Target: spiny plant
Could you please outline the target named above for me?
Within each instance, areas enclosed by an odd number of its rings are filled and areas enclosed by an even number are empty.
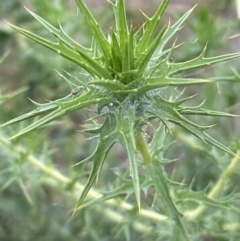
[[[73,88],[72,93],[62,98],[42,104],[32,102],[37,106],[35,110],[7,122],[1,127],[41,115],[45,115],[11,138],[19,137],[69,113],[95,105],[97,110],[94,119],[104,119],[102,124],[96,122],[93,128],[86,130],[99,136],[98,144],[92,155],[78,164],[92,162],[92,168],[88,180],[75,208],[74,213],[82,205],[90,189],[99,176],[109,151],[117,141],[125,148],[128,155],[130,175],[132,180],[132,186],[122,186],[113,194],[117,195],[122,192],[130,194],[134,191],[138,208],[141,209],[141,190],[154,186],[156,198],[159,194],[164,198],[172,218],[186,240],[191,240],[181,220],[182,214],[178,209],[169,188],[173,183],[168,178],[163,167],[171,161],[163,159],[162,152],[165,146],[161,142],[166,134],[171,131],[171,123],[181,127],[201,140],[230,154],[236,156],[234,152],[216,140],[204,131],[212,126],[202,126],[187,119],[185,115],[203,116],[234,116],[229,114],[217,111],[205,109],[200,105],[192,108],[183,104],[193,96],[186,97],[171,87],[206,84],[215,80],[211,78],[206,79],[182,77],[184,72],[240,57],[240,53],[227,54],[214,57],[205,57],[206,47],[199,56],[185,62],[173,62],[172,55],[173,51],[181,46],[174,43],[170,48],[167,43],[183,26],[184,22],[192,12],[194,8],[185,13],[173,26],[169,22],[159,32],[159,23],[165,10],[169,4],[169,0],[163,0],[153,16],[149,17],[144,14],[146,21],[136,32],[132,25],[128,25],[124,0],[109,1],[113,9],[115,20],[115,26],[111,28],[107,37],[103,32],[98,23],[82,0],[75,0],[80,11],[92,34],[92,43],[90,48],[85,48],[69,36],[61,27],[56,28],[36,14],[28,10],[33,17],[37,20],[57,38],[56,42],[48,40],[19,27],[9,24],[14,29],[27,37],[48,48],[67,59],[81,68],[81,72],[77,78],[68,73],[60,76]],[[146,128],[153,120],[161,122],[165,127],[165,133],[161,126],[154,130],[154,137],[150,143],[147,142]]]

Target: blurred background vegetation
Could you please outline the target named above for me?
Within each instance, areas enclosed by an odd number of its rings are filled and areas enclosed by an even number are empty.
[[[137,217],[136,211],[127,212],[113,207],[123,218],[121,222],[113,221],[100,205],[95,205],[76,214],[73,218],[69,219],[79,193],[75,193],[71,188],[76,180],[84,184],[91,165],[70,167],[92,153],[96,144],[94,140],[86,140],[89,136],[82,131],[83,126],[91,113],[81,111],[62,118],[36,132],[27,135],[23,138],[8,143],[7,139],[28,123],[19,124],[0,129],[0,241],[21,241],[102,240],[165,240],[161,230],[166,229],[164,224],[157,224],[150,220],[138,218],[147,229],[140,231],[131,224]],[[73,91],[59,76],[55,70],[61,72],[65,70],[76,76],[78,75],[78,68],[54,53],[16,33],[1,20],[0,25],[0,124],[35,108],[30,99],[39,103],[63,97]],[[239,51],[240,42],[238,37],[234,38],[240,29],[240,23],[236,8],[237,1],[223,0],[190,0],[182,1],[172,0],[164,17],[166,23],[170,17],[171,23],[197,3],[197,7],[178,36],[177,43],[186,43],[172,55],[175,61],[181,61],[199,55],[205,46],[207,46],[207,56],[211,56]],[[46,37],[53,38],[29,15],[24,6],[32,10],[55,26],[61,25],[68,34],[86,46],[91,45],[91,36],[77,9],[74,0],[13,0],[0,2],[0,18]],[[193,137],[180,130],[175,130],[168,141],[177,140],[165,154],[167,158],[179,158],[175,166],[166,167],[173,180],[192,184],[195,190],[201,190],[218,179],[220,171],[214,160]],[[235,114],[240,114],[239,59],[199,71],[192,71],[189,75],[220,77],[220,82],[189,88],[183,94],[187,96],[198,93],[198,97],[188,102],[192,105],[206,100],[203,107],[229,112]],[[192,224],[190,230],[198,229],[195,240],[240,240],[240,227],[232,227],[231,239],[221,231],[230,220],[237,220],[236,223],[240,224],[240,215],[222,210]],[[201,119],[201,124],[218,124],[209,132],[219,141],[232,148],[238,148],[240,126],[238,118],[231,119],[210,117]],[[108,158],[108,165],[103,168],[99,182],[94,186],[98,188],[112,188],[111,182],[115,179],[114,170],[120,167],[124,169],[127,165],[125,153],[121,147],[117,146]],[[144,1],[140,0],[127,1],[129,22],[134,24],[136,29],[144,20],[139,9],[150,15],[154,12],[161,0]],[[85,0],[87,4],[101,23],[105,32],[109,31],[113,17],[106,0]],[[56,169],[74,181],[68,185],[58,183],[29,162],[32,156],[48,166]],[[229,186],[240,192],[240,184],[239,170],[237,170]],[[154,232],[148,232],[147,226],[154,226]],[[210,225],[206,225],[206,218]]]

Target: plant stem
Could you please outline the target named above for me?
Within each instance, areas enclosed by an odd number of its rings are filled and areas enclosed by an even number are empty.
[[[224,186],[227,180],[229,179],[239,163],[240,163],[239,154],[240,156],[240,151],[238,151],[236,155],[232,160],[230,164],[224,172],[223,172],[215,186],[213,188],[208,195],[209,198],[214,198],[220,193]],[[201,205],[193,211],[187,212],[184,213],[184,216],[187,216],[191,218],[195,219],[203,213],[207,208],[207,206],[205,205]]]
[[[146,164],[150,164],[152,161],[152,157],[149,151],[144,137],[142,132],[141,131],[137,131],[135,134],[135,137],[137,149],[141,154],[143,158],[145,166]]]
[[[49,167],[45,164],[32,155],[28,155],[26,158],[28,162],[37,167],[46,174],[50,176],[55,180],[61,183],[66,184],[70,183],[71,179],[65,176],[55,169]],[[168,217],[149,210],[141,209],[138,214],[143,217],[159,222],[162,222],[170,225],[170,221]],[[133,205],[124,201],[120,202],[115,199],[110,199],[103,202],[108,206],[111,206],[123,209],[127,211],[130,211],[134,209]],[[1,137],[0,142],[1,143],[9,148],[13,153],[24,154],[30,153],[23,148],[24,147],[18,146],[13,146],[10,141],[6,139]],[[119,221],[121,215],[123,221],[124,216],[113,211],[109,208],[103,208],[102,211],[114,221]],[[91,189],[88,194],[90,197],[94,199],[102,197],[103,195],[92,189]],[[84,186],[76,181],[74,188],[76,190],[82,192],[84,188]],[[143,225],[136,221],[135,222],[134,226],[138,227],[138,229],[144,231],[145,229],[139,228]],[[80,197],[76,193],[75,198],[77,199]],[[108,213],[105,211],[109,209]],[[112,215],[115,213],[117,215]],[[148,229],[150,227],[145,227]]]

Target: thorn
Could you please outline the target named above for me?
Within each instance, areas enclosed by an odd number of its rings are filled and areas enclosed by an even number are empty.
[[[207,49],[208,41],[203,49],[202,53],[200,54],[198,58],[201,58],[201,56],[203,60]]]
[[[42,105],[34,101],[28,97],[27,98],[35,105],[39,106]]]

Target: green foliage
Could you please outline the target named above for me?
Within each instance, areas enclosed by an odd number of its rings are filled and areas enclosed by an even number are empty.
[[[37,109],[7,122],[0,127],[4,127],[35,117],[33,123],[22,129],[9,139],[17,142],[26,134],[30,135],[35,130],[57,119],[84,108],[95,106],[96,114],[92,117],[93,125],[85,131],[95,134],[98,138],[98,143],[92,155],[76,164],[75,166],[92,162],[91,170],[84,186],[75,182],[79,177],[75,174],[69,179],[32,156],[28,157],[28,161],[56,180],[66,185],[68,190],[77,190],[81,192],[76,205],[73,218],[78,215],[78,211],[86,207],[86,229],[88,230],[89,217],[88,211],[100,202],[121,209],[132,210],[119,229],[124,232],[128,240],[138,240],[131,236],[129,229],[131,225],[137,230],[146,229],[150,233],[153,228],[144,222],[143,228],[134,218],[138,215],[159,221],[158,227],[156,231],[156,240],[164,240],[168,238],[172,240],[195,240],[194,233],[188,226],[192,219],[201,215],[206,207],[202,204],[215,208],[239,212],[239,208],[232,205],[236,197],[233,193],[226,193],[228,198],[214,199],[236,168],[239,160],[239,153],[235,154],[237,147],[233,150],[212,137],[207,131],[213,125],[201,125],[191,120],[189,116],[202,116],[235,117],[230,114],[205,108],[201,104],[197,106],[186,106],[185,102],[190,101],[194,96],[185,97],[183,92],[179,93],[175,87],[209,84],[218,79],[211,77],[206,78],[190,77],[184,77],[187,72],[240,57],[240,53],[225,54],[213,57],[206,57],[206,46],[198,57],[182,62],[175,62],[172,58],[174,51],[182,47],[175,43],[169,47],[168,43],[179,31],[194,9],[189,10],[172,25],[168,24],[158,31],[159,23],[170,1],[164,0],[151,18],[145,15],[146,21],[139,30],[135,32],[133,26],[127,24],[125,0],[118,0],[114,3],[109,2],[113,9],[115,20],[115,25],[106,36],[93,16],[82,0],[75,1],[92,35],[92,44],[89,48],[83,46],[69,36],[60,25],[59,28],[29,10],[30,14],[50,32],[57,40],[53,41],[11,24],[12,28],[29,38],[62,56],[82,69],[77,77],[70,74],[60,75],[74,90],[68,96],[41,104],[32,101]],[[198,149],[218,162],[222,151],[226,152],[226,157],[233,156],[232,163],[223,170],[220,179],[208,194],[207,189],[201,190],[194,190],[193,183],[186,188],[181,187],[183,180],[168,175],[165,167],[174,165],[176,160],[168,160],[164,156],[171,145],[169,134],[182,138],[186,142],[190,142],[196,152]],[[129,162],[129,170],[123,172],[120,167],[116,172],[115,180],[107,191],[97,192],[91,189],[95,182],[103,175],[106,162],[111,149],[116,143],[120,143],[126,151]],[[142,208],[142,192],[149,193],[154,190],[152,203],[161,213],[146,211]],[[4,188],[16,180],[27,201],[32,203],[29,193],[20,179],[9,179]],[[116,220],[122,220],[122,216],[118,216],[105,206],[101,212]],[[136,199],[136,207],[118,198],[123,194],[127,200]],[[147,130],[150,126],[153,130],[153,138],[147,142]],[[97,236],[90,224],[90,236],[97,241]],[[18,144],[15,151],[25,155],[25,151],[19,150]],[[6,147],[11,144],[5,140],[1,141]],[[213,236],[219,237],[222,235],[216,232]],[[10,172],[16,170],[10,168],[5,171]],[[168,229],[165,224],[171,224]],[[181,127],[179,131],[175,126]],[[132,224],[128,220],[133,220]]]

